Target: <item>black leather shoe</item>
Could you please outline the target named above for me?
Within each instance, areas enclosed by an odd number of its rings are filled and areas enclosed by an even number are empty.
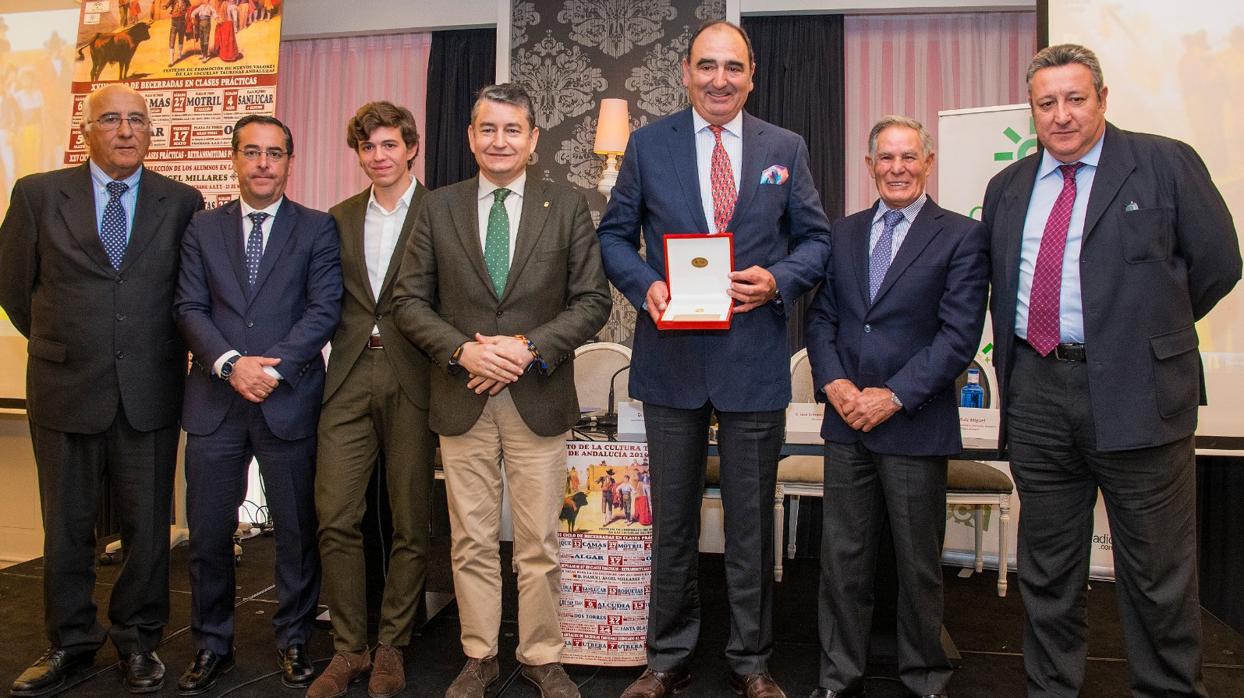
[[[234,668],[235,664],[233,654],[221,655],[206,649],[200,649],[194,661],[181,676],[178,683],[178,691],[180,695],[187,696],[199,695],[206,692],[212,688],[220,677]]]
[[[283,651],[278,650],[279,666],[282,672],[281,684],[289,688],[307,688],[311,683],[314,677],[314,668],[303,644],[293,644]]]
[[[143,694],[159,691],[163,686],[165,671],[164,665],[155,651],[134,653],[123,657],[119,663],[123,675],[124,685],[129,692],[135,694]]]
[[[81,670],[93,665],[95,652],[70,653],[60,648],[51,647],[16,679],[11,686],[10,692],[12,696],[23,697],[40,696],[57,690],[63,687],[68,677]]]

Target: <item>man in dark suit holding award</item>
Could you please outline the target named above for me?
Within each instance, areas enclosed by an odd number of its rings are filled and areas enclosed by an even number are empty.
[[[171,316],[181,237],[193,213],[204,205],[197,191],[142,167],[152,136],[145,98],[124,85],[108,85],[87,97],[81,124],[90,159],[82,166],[28,176],[16,182],[0,234],[0,302],[14,326],[28,339],[27,409],[39,478],[44,534],[44,623],[51,648],[11,685],[14,696],[34,696],[58,690],[73,671],[90,666],[96,652],[109,636],[121,656],[126,688],[135,692],[158,691],[165,671],[155,653],[168,617],[169,524],[186,353]],[[94,601],[95,529],[101,482],[108,476],[125,553],[124,565],[111,593],[108,631],[98,623]]]
[[[601,329],[612,306],[586,199],[579,191],[528,177],[525,166],[539,139],[530,98],[520,85],[507,84],[484,87],[473,108],[468,138],[481,175],[431,193],[426,197],[407,248],[394,295],[397,327],[432,359],[430,426],[439,435],[451,524],[454,585],[460,613],[461,642],[468,661],[445,695],[449,698],[480,698],[499,675],[497,659],[501,605],[501,580],[498,548],[503,472],[510,496],[518,574],[519,620],[517,655],[522,675],[547,698],[577,697],[580,693],[559,664],[563,643],[558,620],[560,567],[557,530],[566,479],[566,438],[579,416],[573,369],[574,350]]]
[[[409,641],[424,589],[433,471],[434,436],[427,426],[429,363],[426,355],[399,332],[394,323],[392,297],[407,239],[427,190],[410,171],[420,143],[413,116],[407,109],[383,101],[364,104],[347,125],[347,141],[372,185],[330,210],[340,232],[344,287],[341,321],[333,338],[318,432],[316,495],[325,597],[333,623],[335,656],[308,691],[308,698],[325,698],[345,694],[350,683],[370,672],[368,693],[376,698],[395,695],[405,687],[403,648]],[[360,525],[367,507],[365,497],[379,457],[383,457],[383,469],[393,524],[374,662],[368,652],[364,543]]]
[[[240,187],[240,199],[195,217],[185,235],[175,307],[175,319],[193,354],[185,400],[187,510],[190,532],[191,630],[199,654],[178,682],[182,695],[205,693],[233,664],[235,574],[232,536],[237,527],[237,510],[245,498],[249,463],[257,458],[275,528],[277,606],[273,619],[283,685],[306,688],[314,673],[306,650],[320,588],[314,493],[315,437],[326,369],[321,352],[339,321],[342,281],[337,230],[331,216],[296,204],[283,195],[293,158],[293,139],[287,127],[271,116],[249,115],[239,120],[232,134],[233,163]]]
[[[821,432],[825,441],[825,497],[819,598],[820,674],[815,698],[862,695],[873,609],[873,581],[880,540],[887,521],[893,536],[898,582],[898,658],[900,679],[913,696],[943,696],[952,670],[941,644],[943,592],[940,560],[945,528],[947,460],[962,448],[955,383],[976,352],[984,322],[989,271],[987,232],[981,223],[939,207],[925,192],[925,183],[935,164],[932,138],[917,120],[889,115],[872,126],[866,162],[881,197],[875,206],[835,222],[832,233],[833,255],[807,324],[808,352],[818,399],[829,402]]]
[[[1241,258],[1232,217],[1199,156],[1186,144],[1157,136],[1120,130],[1105,120],[1107,92],[1097,58],[1087,47],[1068,44],[1045,48],[1034,57],[1027,74],[1030,106],[1042,150],[1008,167],[992,179],[985,194],[983,219],[991,231],[992,281],[991,310],[1002,407],[1002,443],[1010,448],[1011,468],[1022,500],[1018,554],[1019,582],[1025,606],[1024,656],[1030,696],[1077,696],[1084,680],[1087,632],[1084,599],[1097,492],[1100,487],[1109,517],[1132,693],[1139,695],[1204,695],[1197,577],[1194,442],[1198,402],[1204,395],[1196,325],[1241,278]]]
[[[717,416],[731,631],[726,650],[733,687],[751,697],[784,695],[767,671],[772,642],[773,496],[790,387],[785,308],[821,279],[829,253],[828,224],[808,167],[804,139],[742,112],[753,83],[754,61],[749,40],[741,28],[726,22],[710,22],[695,33],[682,71],[692,107],[634,132],[630,139],[616,187],[598,230],[608,278],[641,311],[636,324],[629,394],[643,401],[653,484],[654,544],[647,669],[623,696],[662,696],[686,686],[700,627],[697,569],[700,512],[710,418]],[[730,296],[737,302],[729,331],[658,331],[656,324],[669,299],[663,244],[666,233],[716,233],[733,232],[735,270],[730,275]],[[647,259],[638,254],[643,236]]]

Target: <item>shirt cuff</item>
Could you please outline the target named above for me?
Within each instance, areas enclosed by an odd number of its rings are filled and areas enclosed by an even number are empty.
[[[213,374],[217,377],[221,377],[221,371],[225,363],[231,358],[236,356],[240,356],[240,352],[234,350],[230,350],[218,358],[213,365]]]
[[[263,369],[266,374],[275,379],[279,381],[283,380],[282,376],[274,367],[270,366],[264,366]]]

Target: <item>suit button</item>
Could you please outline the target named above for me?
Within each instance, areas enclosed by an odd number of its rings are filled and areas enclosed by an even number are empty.
[[[380,321],[382,317],[382,314],[378,313],[374,316],[375,321]]]
[[[869,324],[865,324],[863,328],[864,332],[866,333],[870,333],[871,331],[871,325]]]
[[[122,359],[126,356],[125,355],[124,351],[117,351],[115,355],[116,359]]]
[[[248,320],[246,323],[247,328],[251,328],[254,326],[254,322],[252,320]]]
[[[125,279],[122,277],[117,277],[116,279],[116,283],[120,285],[125,283]]]
[[[115,318],[118,322],[122,322],[126,319],[126,315],[121,313],[117,313],[115,317]]]
[[[496,317],[502,317],[503,315],[503,311],[499,310],[497,311],[496,312]]]

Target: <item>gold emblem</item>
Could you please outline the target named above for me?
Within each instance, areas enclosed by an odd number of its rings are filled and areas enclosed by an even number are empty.
[[[705,268],[708,264],[708,260],[704,257],[694,257],[691,261],[692,266],[699,268]]]

